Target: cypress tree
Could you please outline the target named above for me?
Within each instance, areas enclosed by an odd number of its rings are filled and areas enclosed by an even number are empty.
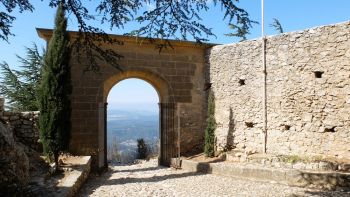
[[[209,93],[208,102],[208,109],[207,126],[205,132],[205,141],[204,152],[206,157],[212,157],[214,156],[215,136],[216,123],[215,118],[215,99],[214,94],[211,90]]]
[[[71,89],[70,82],[70,68],[68,64],[69,60],[69,42],[66,31],[67,25],[67,20],[65,16],[64,6],[60,5],[57,11],[55,21],[55,25],[44,60],[44,64],[42,74],[42,79],[39,90],[39,103],[40,115],[39,120],[40,134],[40,138],[43,144],[44,154],[45,152],[52,161],[52,157],[58,168],[58,157],[60,153],[68,148],[70,135],[69,136],[70,124],[70,102],[69,97]]]

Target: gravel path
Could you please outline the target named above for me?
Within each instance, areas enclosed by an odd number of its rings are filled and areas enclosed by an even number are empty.
[[[325,192],[294,187],[270,183],[246,180],[228,177],[219,176],[208,174],[196,174],[182,170],[178,170],[162,167],[158,167],[156,159],[151,161],[133,165],[121,166],[114,166],[110,167],[109,171],[100,176],[91,176],[78,195],[79,196],[96,196],[100,197],[105,196],[138,197],[147,196],[166,197],[170,196],[183,197],[187,197],[191,196],[198,197],[203,196],[207,197],[242,196],[315,196],[350,196],[350,192]]]

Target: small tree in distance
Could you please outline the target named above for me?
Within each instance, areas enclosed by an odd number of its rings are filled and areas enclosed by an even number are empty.
[[[121,155],[119,151],[118,142],[116,137],[113,137],[111,144],[108,145],[107,154],[107,160],[111,162],[120,162],[121,160]]]
[[[207,126],[205,132],[205,141],[204,152],[206,157],[213,157],[215,152],[215,131],[216,127],[215,114],[215,99],[214,94],[211,90],[209,93],[208,102],[208,109]]]
[[[139,138],[141,139],[137,139],[137,145],[138,155],[138,159],[146,159],[148,155],[148,149],[146,144],[143,138]]]
[[[278,19],[274,18],[273,17],[273,22],[274,23],[270,24],[270,27],[276,28],[274,29],[279,33],[284,33],[284,31],[281,24]]]
[[[44,152],[49,156],[50,160],[53,157],[57,170],[59,166],[58,159],[60,153],[68,148],[69,141],[70,119],[70,103],[69,98],[71,86],[70,88],[69,65],[68,66],[69,57],[69,43],[66,32],[67,24],[67,20],[65,17],[65,12],[63,7],[61,4],[58,8],[55,20],[55,25],[52,37],[49,43],[46,55],[45,55],[42,75],[42,79],[39,90],[39,104],[40,114],[39,118],[40,138],[43,144]]]

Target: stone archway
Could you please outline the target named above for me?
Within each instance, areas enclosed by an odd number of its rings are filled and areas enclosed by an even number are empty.
[[[100,106],[100,118],[99,135],[101,140],[100,144],[100,148],[104,148],[104,154],[99,155],[99,165],[102,166],[102,165],[107,166],[107,126],[106,122],[107,116],[107,98],[111,89],[121,81],[127,79],[131,78],[135,78],[143,80],[151,84],[158,94],[159,100],[159,116],[160,146],[159,163],[160,165],[169,166],[170,164],[170,160],[174,155],[176,151],[176,147],[175,128],[174,129],[175,102],[173,94],[169,85],[164,79],[157,75],[146,70],[140,71],[128,70],[130,71],[121,72],[114,75],[107,79],[103,84],[103,98],[104,102]]]
[[[106,62],[98,62],[100,70],[96,72],[83,72],[90,63],[88,58],[77,58],[76,52],[72,50],[70,62],[71,68],[72,93],[71,97],[72,105],[70,153],[84,155],[92,155],[92,166],[94,170],[106,167],[105,144],[105,136],[106,99],[110,88],[121,80],[132,77],[142,79],[152,84],[159,94],[160,99],[161,137],[162,152],[160,156],[160,164],[169,166],[171,157],[175,156],[177,148],[175,132],[180,132],[180,139],[181,153],[192,152],[196,150],[202,151],[206,113],[206,93],[203,89],[206,81],[206,64],[205,59],[206,49],[213,45],[199,45],[193,42],[167,40],[172,46],[159,52],[155,45],[165,41],[154,39],[151,43],[141,38],[113,35],[109,35],[114,39],[122,41],[124,45],[101,44],[101,47],[112,50],[125,57],[120,60],[122,72]],[[37,29],[39,36],[48,41],[52,35],[52,30],[46,29]],[[71,39],[77,36],[77,32],[68,32]]]

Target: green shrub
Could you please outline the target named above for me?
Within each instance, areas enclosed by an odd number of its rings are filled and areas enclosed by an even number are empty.
[[[148,148],[143,138],[139,138],[141,139],[137,139],[137,147],[138,155],[138,159],[146,159],[148,155]]]
[[[209,157],[213,157],[214,156],[215,148],[215,131],[216,127],[215,114],[215,99],[214,94],[211,90],[209,93],[208,102],[208,109],[207,126],[205,132],[205,143],[204,150],[205,156]]]

